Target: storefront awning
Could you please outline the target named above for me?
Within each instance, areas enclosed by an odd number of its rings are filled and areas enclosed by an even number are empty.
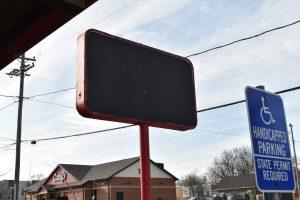
[[[49,35],[96,1],[97,0],[24,0],[5,0],[0,2],[0,22],[1,26],[0,31],[0,70],[2,69],[15,59]]]

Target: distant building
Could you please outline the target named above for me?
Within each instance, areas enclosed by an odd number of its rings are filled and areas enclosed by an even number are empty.
[[[209,198],[212,197],[212,185],[210,184],[206,184],[204,185],[203,186],[203,193],[204,197],[207,197],[207,199],[211,199]]]
[[[190,189],[188,187],[178,186],[176,188],[176,200],[187,200],[191,198],[192,197],[191,194]],[[206,200],[208,200],[212,199],[212,188],[211,184],[204,184],[203,187],[203,195],[202,193],[201,197],[205,197]]]
[[[187,187],[180,186],[176,186],[176,200],[189,200],[187,199],[191,198],[189,188]]]
[[[248,175],[238,176],[229,176],[225,177],[217,184],[212,186],[212,189],[213,193],[224,194],[228,197],[229,196],[233,194],[239,194],[243,196],[246,194],[257,194],[258,192],[256,185],[255,176],[252,174]]]
[[[0,200],[13,200],[14,198],[14,180],[2,180],[4,181],[0,181]],[[25,200],[24,192],[23,192],[25,188],[29,186],[30,184],[30,182],[26,181],[20,181],[20,187],[19,200]]]
[[[249,175],[237,176],[229,176],[225,177],[217,184],[212,186],[212,193],[217,195],[220,196],[225,195],[228,197],[232,195],[237,194],[244,196],[248,194],[251,200],[253,199],[255,200],[261,198],[262,198],[262,196],[256,186],[256,182],[254,173]],[[283,200],[293,200],[293,195],[290,193],[282,193],[278,195],[278,199]],[[270,193],[264,193],[265,195],[265,200],[274,200],[274,194]]]
[[[76,200],[95,200],[140,200],[140,161],[139,157],[126,159],[92,166],[88,165],[59,164],[47,178],[25,189],[26,200]],[[175,183],[178,179],[173,175],[164,169],[164,165],[161,163],[157,163],[151,160],[152,200],[176,200],[176,188]]]

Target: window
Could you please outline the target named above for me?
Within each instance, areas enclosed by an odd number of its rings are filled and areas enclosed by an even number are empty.
[[[50,200],[55,200],[55,193],[51,193],[50,196]]]
[[[46,200],[46,194],[41,194],[40,196],[39,194],[39,199],[42,200]]]
[[[123,192],[116,192],[116,200],[123,200]]]
[[[97,191],[98,190],[94,189],[92,191],[92,200],[97,200]]]

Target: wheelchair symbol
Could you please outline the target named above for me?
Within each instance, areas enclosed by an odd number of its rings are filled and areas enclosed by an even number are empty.
[[[266,125],[270,125],[271,123],[275,123],[276,121],[273,117],[271,112],[268,107],[265,106],[265,98],[263,97],[261,97],[262,103],[262,107],[260,111],[260,115],[262,120]]]

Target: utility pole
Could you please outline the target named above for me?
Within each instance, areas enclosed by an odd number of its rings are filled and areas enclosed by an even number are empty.
[[[295,165],[296,165],[295,167],[296,183],[298,194],[298,200],[300,197],[299,184],[298,169],[298,164],[296,152],[295,145],[294,137],[293,132],[293,126],[290,122],[289,127],[290,125],[290,132],[292,137],[293,149],[294,153]]]
[[[22,113],[23,103],[24,83],[24,78],[25,76],[29,76],[30,75],[25,73],[30,69],[34,67],[34,62],[30,65],[26,65],[27,60],[28,61],[36,61],[35,57],[31,58],[25,58],[25,54],[22,54],[19,62],[21,63],[20,68],[21,69],[14,69],[10,72],[6,74],[10,76],[11,79],[14,76],[20,76],[20,87],[19,91],[18,110],[17,133],[16,140],[16,148],[15,169],[14,190],[14,200],[18,200],[19,194],[19,187],[20,167],[20,162],[21,144],[21,140],[22,120]]]

